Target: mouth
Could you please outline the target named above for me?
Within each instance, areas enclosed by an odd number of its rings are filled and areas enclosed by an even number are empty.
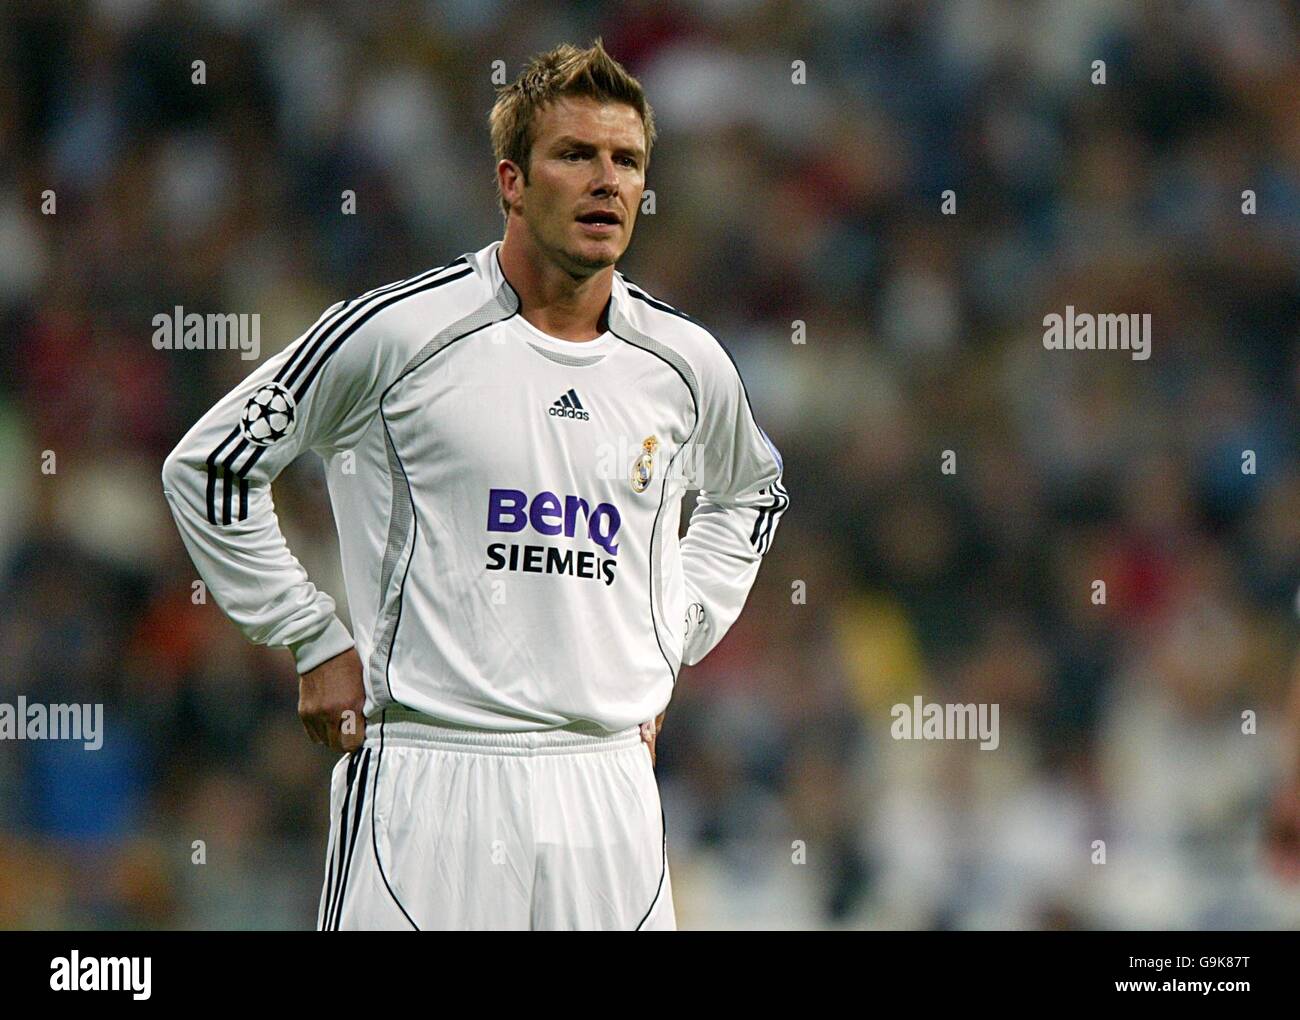
[[[580,215],[575,218],[586,233],[601,236],[612,234],[622,226],[622,217],[616,210],[594,210]]]

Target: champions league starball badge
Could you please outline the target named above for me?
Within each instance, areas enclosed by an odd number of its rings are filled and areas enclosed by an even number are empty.
[[[277,382],[270,382],[259,388],[249,399],[245,405],[240,420],[240,429],[246,439],[257,446],[268,446],[291,434],[296,423],[296,407],[294,399],[290,391]]]
[[[635,492],[640,493],[645,491],[651,480],[653,469],[653,455],[659,443],[656,436],[652,435],[643,440],[643,451],[634,463],[631,474],[631,483]]]

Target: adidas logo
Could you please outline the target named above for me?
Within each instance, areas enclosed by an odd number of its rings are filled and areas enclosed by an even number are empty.
[[[583,408],[575,390],[571,388],[552,404],[548,410],[548,414],[557,417],[581,420],[588,420],[591,415]]]

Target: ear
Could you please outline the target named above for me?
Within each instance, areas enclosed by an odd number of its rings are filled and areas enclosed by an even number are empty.
[[[522,169],[512,161],[504,159],[497,164],[497,172],[498,182],[501,194],[509,205],[513,206],[522,199],[522,193],[526,183]]]

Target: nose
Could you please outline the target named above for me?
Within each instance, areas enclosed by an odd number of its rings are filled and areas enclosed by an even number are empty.
[[[614,164],[612,157],[604,157],[599,162],[599,170],[593,183],[593,189],[595,194],[613,197],[618,194],[619,184],[617,169]]]

